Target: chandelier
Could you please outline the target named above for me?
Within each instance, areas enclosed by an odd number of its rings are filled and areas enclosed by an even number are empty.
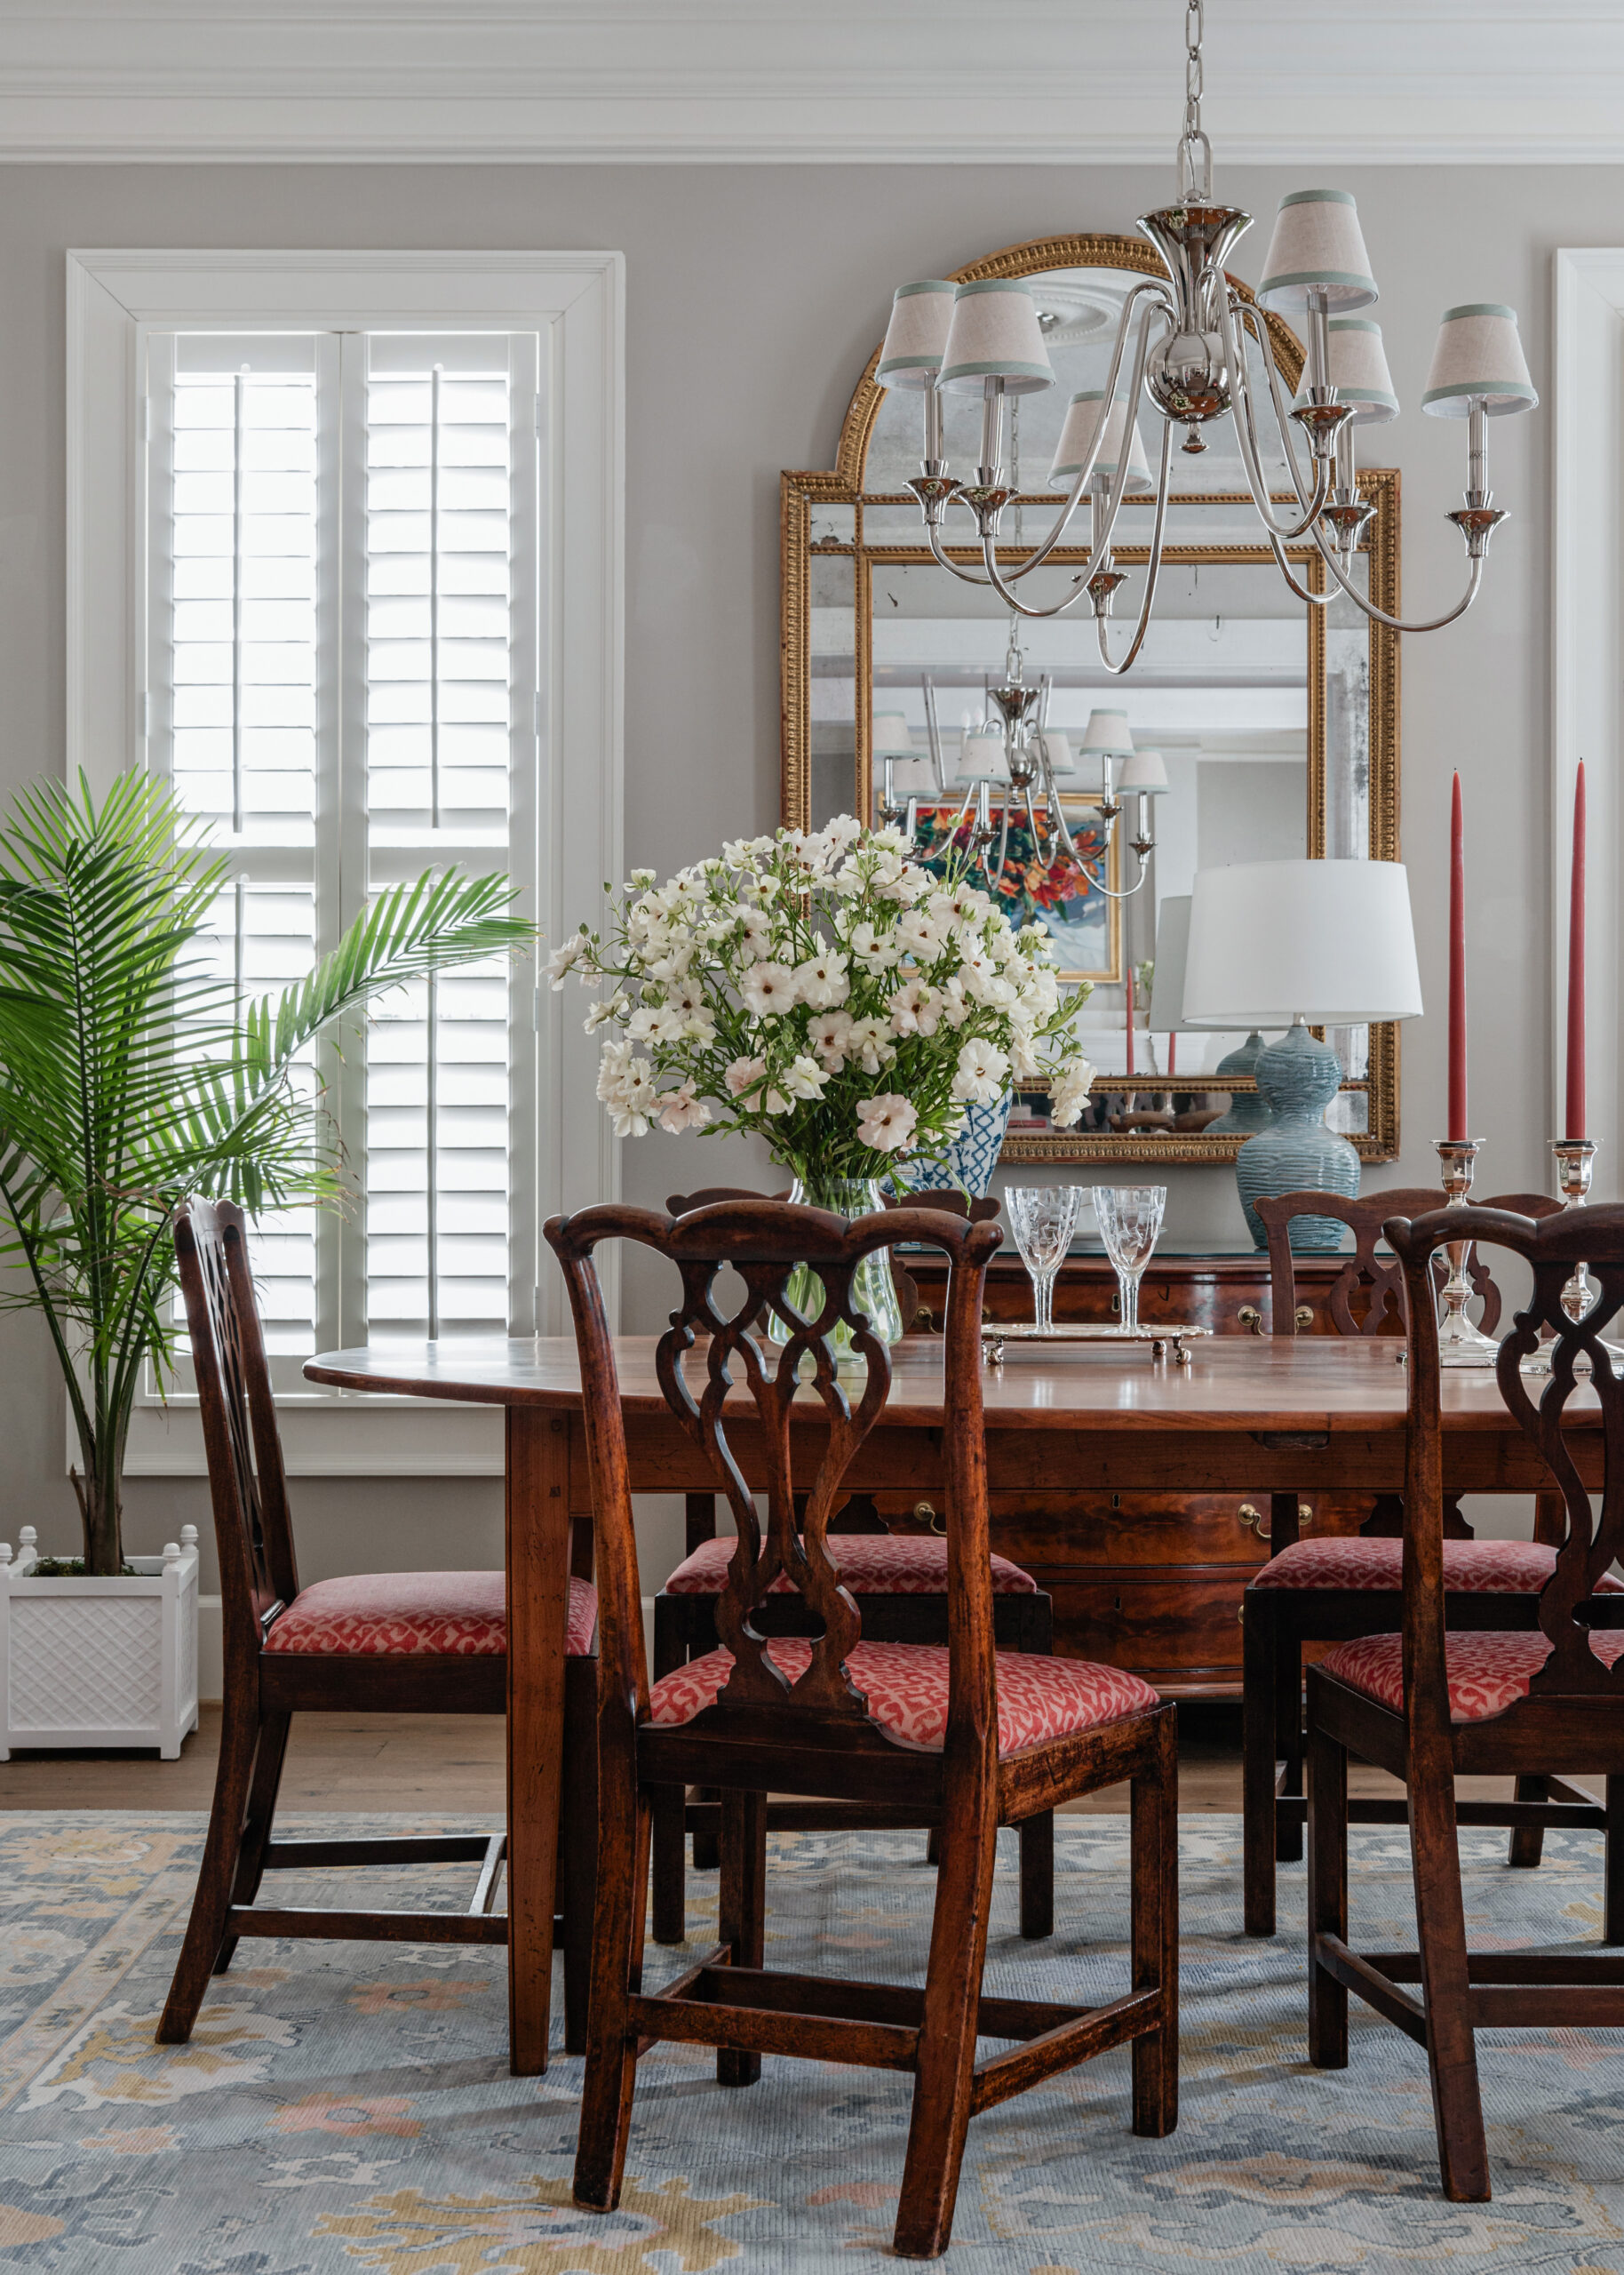
[[[1447,515],[1463,537],[1469,570],[1464,595],[1446,613],[1413,624],[1387,614],[1357,589],[1353,560],[1374,509],[1359,496],[1354,431],[1397,414],[1378,325],[1355,314],[1378,299],[1352,196],[1333,188],[1297,191],[1282,199],[1255,301],[1227,277],[1223,264],[1253,217],[1213,199],[1211,147],[1201,127],[1203,0],[1187,0],[1187,97],[1174,204],[1138,218],[1167,274],[1137,280],[1124,299],[1104,387],[1071,397],[1049,481],[1066,499],[1050,531],[1016,560],[999,560],[1000,521],[1019,491],[1007,459],[1007,432],[1018,397],[1053,385],[1055,377],[1031,287],[1018,278],[908,283],[898,289],[875,377],[880,385],[922,394],[921,473],[911,481],[935,563],[959,579],[992,589],[1015,616],[1053,618],[1089,598],[1103,667],[1116,675],[1133,667],[1150,626],[1160,567],[1175,430],[1184,429],[1183,452],[1204,451],[1203,428],[1231,415],[1248,489],[1282,576],[1299,600],[1320,607],[1341,592],[1373,622],[1399,632],[1436,631],[1464,613],[1477,595],[1491,537],[1506,515],[1493,507],[1487,473],[1487,419],[1529,410],[1537,403],[1511,307],[1473,302],[1445,311],[1421,404],[1424,412],[1467,421],[1468,474],[1464,506]],[[1124,498],[1154,491],[1153,525],[1137,625],[1123,653],[1112,656],[1109,627],[1113,601],[1126,575],[1113,565],[1112,541]],[[1088,575],[1053,606],[1031,605],[1017,588],[1054,554],[1086,499],[1089,507]],[[943,449],[943,395],[981,396],[981,462],[967,483],[951,475]],[[1247,340],[1256,343],[1294,501],[1278,515],[1265,471]],[[1297,398],[1286,400],[1262,310],[1294,315],[1306,330],[1307,363]],[[947,515],[956,504],[972,516],[983,558],[980,571],[950,558]],[[1286,547],[1308,541],[1317,547],[1329,579],[1323,594],[1310,591],[1294,572]],[[1033,746],[1039,796],[1064,842],[1060,796],[1039,737]],[[1161,420],[1158,472],[1152,483],[1136,426],[1139,408]]]

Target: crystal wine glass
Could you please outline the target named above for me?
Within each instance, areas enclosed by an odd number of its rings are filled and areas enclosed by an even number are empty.
[[[1137,1333],[1140,1280],[1150,1257],[1162,1224],[1166,1194],[1166,1187],[1095,1187],[1093,1200],[1103,1241],[1118,1281],[1121,1328],[1124,1333]]]
[[[1072,1185],[1007,1188],[1004,1198],[1018,1250],[1033,1283],[1035,1323],[1040,1332],[1053,1328],[1053,1293],[1055,1278],[1069,1251],[1076,1225],[1082,1189]]]

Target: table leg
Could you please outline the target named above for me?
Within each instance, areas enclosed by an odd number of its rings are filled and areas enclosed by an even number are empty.
[[[569,1423],[564,1416],[513,1405],[506,1409],[506,1563],[508,1644],[507,1761],[510,2070],[517,2076],[539,2075],[546,2067],[562,1758],[566,1616],[569,1580]]]

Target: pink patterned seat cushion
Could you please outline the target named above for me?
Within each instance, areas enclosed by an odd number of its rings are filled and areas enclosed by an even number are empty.
[[[499,1571],[432,1571],[343,1577],[317,1582],[304,1590],[274,1624],[264,1645],[268,1652],[322,1656],[502,1656],[507,1648],[505,1575]],[[596,1592],[590,1581],[570,1578],[565,1647],[569,1656],[587,1656],[591,1650],[597,1614]]]
[[[1445,1641],[1451,1719],[1454,1722],[1474,1722],[1497,1716],[1524,1696],[1552,1648],[1547,1637],[1537,1632],[1450,1632]],[[1322,1669],[1396,1713],[1403,1711],[1402,1636],[1389,1633],[1343,1642],[1320,1663]],[[1624,1654],[1624,1629],[1592,1632],[1591,1646],[1600,1663],[1610,1667]]]
[[[947,1585],[947,1542],[938,1537],[888,1535],[835,1535],[825,1541],[831,1561],[838,1567],[843,1585],[854,1594],[902,1595],[945,1593]],[[665,1581],[666,1594],[717,1595],[724,1589],[736,1543],[730,1536],[703,1543]],[[994,1553],[991,1558],[992,1592],[996,1594],[1037,1593],[1037,1583],[1017,1565]],[[781,1572],[773,1582],[769,1593],[792,1593],[792,1583]]]
[[[1400,1587],[1402,1542],[1396,1538],[1366,1538],[1355,1537],[1303,1541],[1285,1547],[1256,1573],[1251,1584],[1254,1588],[1396,1591]],[[1480,1539],[1443,1542],[1445,1587],[1461,1592],[1538,1592],[1555,1568],[1556,1548],[1530,1542]],[[1598,1583],[1597,1592],[1617,1592],[1624,1584],[1609,1573]]]
[[[997,1654],[999,1756],[1015,1754],[1039,1744],[1111,1722],[1160,1704],[1156,1690],[1136,1675],[1115,1667],[1032,1655]],[[850,1680],[867,1697],[870,1715],[892,1738],[921,1751],[939,1751],[943,1744],[948,1703],[948,1652],[945,1647],[859,1641],[846,1660]],[[682,1726],[715,1702],[732,1669],[732,1654],[717,1648],[659,1680],[650,1692],[651,1720],[661,1727]],[[810,1664],[811,1643],[800,1639],[776,1639],[768,1647],[770,1658],[792,1681]]]

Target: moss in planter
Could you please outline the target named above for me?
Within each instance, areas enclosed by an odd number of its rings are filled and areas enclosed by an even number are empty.
[[[48,1577],[86,1577],[84,1559],[46,1557],[38,1560],[31,1569],[21,1577],[44,1578]],[[121,1567],[120,1577],[140,1577],[126,1561]]]

